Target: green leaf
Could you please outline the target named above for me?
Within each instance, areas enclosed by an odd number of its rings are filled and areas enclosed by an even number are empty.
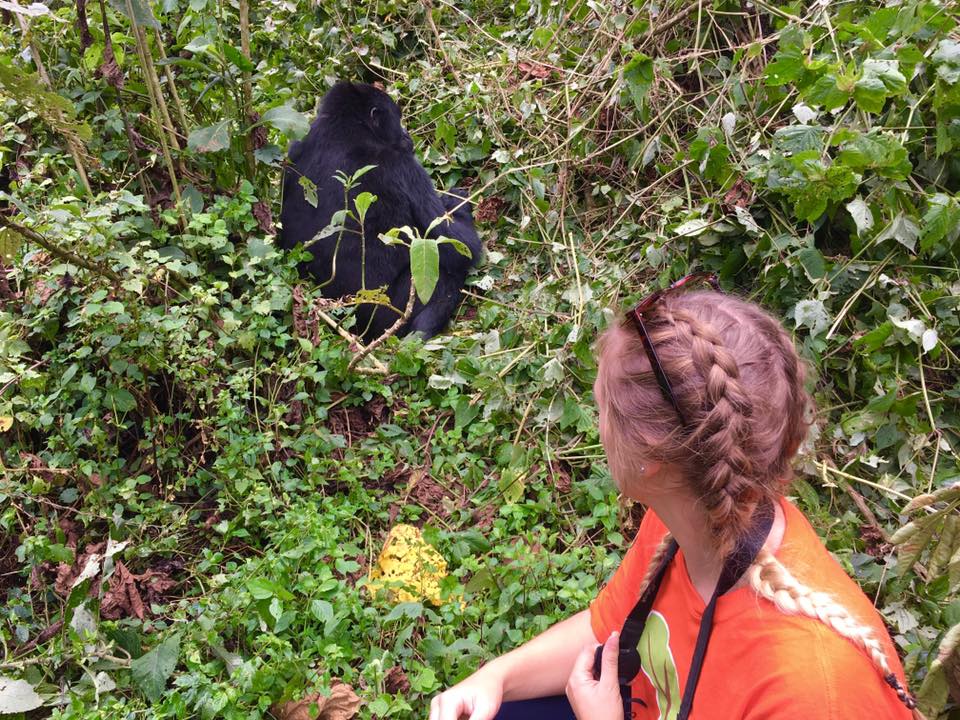
[[[644,99],[652,86],[654,75],[653,60],[648,56],[642,53],[635,53],[631,59],[623,68],[623,76],[635,105],[638,109],[642,109]]]
[[[137,406],[136,400],[128,390],[122,388],[112,387],[108,392],[108,398],[118,412],[124,413],[133,411]]]
[[[227,60],[239,68],[243,72],[253,72],[256,66],[248,59],[244,56],[240,50],[229,44],[224,43],[221,48]]]
[[[309,132],[310,124],[308,117],[295,109],[292,105],[288,104],[270,109],[262,115],[262,121],[270,125],[291,138],[298,139],[304,136]]]
[[[904,93],[907,87],[906,79],[899,70],[897,60],[875,59],[871,58],[864,62],[860,79],[856,81],[854,88],[854,100],[861,109],[873,113],[879,113],[888,97]]]
[[[135,684],[151,702],[157,702],[162,698],[167,681],[171,676],[176,666],[179,656],[180,634],[173,634],[159,645],[141,657],[132,661],[130,665],[131,673]]]
[[[779,129],[774,133],[773,144],[774,149],[786,153],[798,153],[811,150],[821,152],[824,146],[825,129],[818,125],[791,125]]]
[[[255,578],[250,580],[246,583],[247,589],[256,600],[264,600],[273,598],[283,594],[280,587],[272,581],[265,578]]]
[[[943,193],[937,193],[928,199],[928,208],[921,223],[920,248],[922,252],[929,252],[939,243],[945,239],[948,246],[953,244],[960,234],[960,205],[955,198]]]
[[[799,44],[780,48],[764,69],[765,85],[770,86],[782,86],[796,81],[802,76],[805,69],[804,64],[804,54],[802,48]]]
[[[19,713],[25,713],[43,706],[43,700],[36,692],[31,684],[23,680],[0,676],[0,715],[5,715]]]
[[[159,30],[161,29],[161,25],[154,16],[148,0],[128,0],[133,12],[132,18],[128,10],[127,0],[110,0],[110,4],[113,8],[134,21],[141,26],[147,26]]]
[[[858,134],[842,144],[837,160],[856,171],[873,170],[880,176],[896,180],[907,179],[912,169],[908,152],[896,138],[889,134],[874,133],[872,134]]]
[[[353,201],[357,211],[360,224],[362,225],[364,222],[366,214],[371,204],[377,200],[377,196],[367,192],[360,192]]]
[[[417,237],[412,240],[410,247],[410,258],[411,272],[417,295],[422,303],[426,304],[432,296],[439,277],[439,250],[437,240],[431,238]]]
[[[960,79],[960,42],[950,39],[944,39],[939,42],[936,50],[931,58],[932,62],[937,67],[937,76],[948,84],[953,85]]]
[[[920,234],[920,230],[915,221],[903,212],[900,212],[888,226],[876,236],[876,242],[880,243],[890,239],[895,239],[912,252],[916,251],[916,242]]]
[[[318,203],[317,188],[314,182],[304,175],[301,175],[298,179],[298,183],[303,191],[306,202],[316,209]]]
[[[842,90],[838,85],[838,78],[836,74],[831,72],[820,76],[815,83],[801,95],[808,104],[815,106],[820,106],[827,110],[832,110],[842,107],[850,100],[851,92]]]
[[[188,147],[197,152],[204,153],[220,151],[230,147],[230,130],[231,120],[227,119],[206,127],[199,128],[190,133],[188,140]]]

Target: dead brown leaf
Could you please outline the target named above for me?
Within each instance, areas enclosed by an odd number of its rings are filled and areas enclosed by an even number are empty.
[[[279,720],[349,720],[356,715],[362,703],[351,686],[345,683],[339,683],[332,686],[330,697],[317,693],[313,693],[298,701],[289,701],[280,705],[276,705],[271,708],[271,713]]]
[[[252,213],[258,224],[261,231],[268,234],[274,234],[275,230],[272,217],[272,211],[269,205],[264,202],[260,201],[253,204],[252,209]]]
[[[538,63],[524,62],[520,62],[518,68],[521,74],[521,79],[525,79],[527,77],[533,77],[539,79],[545,79],[551,76],[552,70],[548,67]]]
[[[384,687],[386,691],[391,694],[407,695],[411,688],[408,677],[401,666],[392,666],[384,678]]]
[[[145,618],[145,606],[136,584],[136,577],[125,567],[124,562],[117,560],[115,572],[110,578],[107,592],[104,595],[101,607],[101,616],[110,619],[118,619],[125,616],[130,617],[134,616],[141,620]]]

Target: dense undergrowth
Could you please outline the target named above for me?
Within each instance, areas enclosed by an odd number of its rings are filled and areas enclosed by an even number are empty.
[[[960,41],[956,2],[537,2],[333,3],[114,0],[0,9],[0,252],[0,588],[3,594],[0,712],[43,705],[31,717],[261,717],[275,704],[348,682],[363,699],[362,717],[422,717],[427,697],[482,662],[586,605],[626,547],[639,514],[618,504],[603,463],[592,403],[593,341],[615,308],[690,269],[715,269],[727,288],[759,300],[785,320],[808,358],[819,405],[818,423],[798,468],[795,496],[833,551],[883,612],[927,713],[952,717],[960,607],[958,299],[960,295]],[[452,332],[425,344],[392,340],[354,370],[348,367],[356,350],[325,321],[350,315],[322,300],[272,244],[284,148],[304,130],[318,99],[336,77],[380,82],[398,98],[424,164],[439,186],[470,186],[487,253]],[[364,583],[389,528],[400,521],[421,527],[450,565],[441,606],[370,595]]]

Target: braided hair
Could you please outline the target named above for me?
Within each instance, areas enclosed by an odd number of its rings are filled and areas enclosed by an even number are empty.
[[[667,295],[644,314],[644,325],[687,425],[682,424],[675,410],[663,396],[637,332],[629,320],[611,328],[599,340],[601,362],[597,382],[602,437],[614,479],[639,476],[642,463],[653,461],[677,467],[701,503],[722,557],[748,531],[757,506],[779,500],[791,481],[791,462],[811,425],[813,402],[804,387],[805,368],[791,339],[779,322],[758,306],[735,296],[706,291]],[[864,651],[880,674],[917,718],[914,698],[900,685],[872,628],[863,624],[827,594],[806,587],[770,552],[762,551],[746,575],[755,591],[786,614],[800,614],[822,622]],[[653,569],[671,539],[668,534],[654,553]],[[639,593],[643,591],[653,574],[649,568]]]

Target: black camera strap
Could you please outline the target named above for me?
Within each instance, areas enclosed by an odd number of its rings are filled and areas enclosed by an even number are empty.
[[[770,502],[757,507],[750,530],[739,539],[734,549],[725,561],[717,586],[703,613],[692,660],[677,720],[688,720],[692,709],[694,696],[706,653],[718,598],[732,588],[751,565],[762,547],[772,526],[774,518],[774,507]],[[673,539],[661,559],[651,581],[626,619],[620,634],[618,665],[618,680],[624,704],[624,716],[626,720],[632,717],[632,703],[644,705],[643,701],[631,697],[631,683],[641,670],[641,662],[638,646],[648,617],[666,572],[678,549],[678,543]],[[593,671],[595,678],[599,680],[603,645],[596,648]]]

